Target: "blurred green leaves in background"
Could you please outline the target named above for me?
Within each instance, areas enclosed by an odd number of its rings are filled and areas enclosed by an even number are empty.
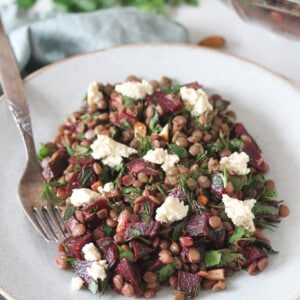
[[[104,8],[109,8],[115,6],[132,6],[142,10],[150,12],[154,12],[162,14],[166,14],[166,10],[167,6],[175,7],[180,5],[184,3],[191,5],[197,5],[199,0],[52,0],[55,11],[64,12],[89,12]],[[16,3],[20,6],[24,8],[31,8],[35,4],[37,0],[16,0]]]

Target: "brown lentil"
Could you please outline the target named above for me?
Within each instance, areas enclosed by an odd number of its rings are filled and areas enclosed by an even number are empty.
[[[149,288],[145,290],[144,295],[145,298],[150,298],[155,297],[156,293],[155,289],[149,289]]]
[[[209,218],[209,224],[212,229],[220,229],[224,226],[223,225],[221,218],[217,216],[213,216]]]
[[[180,245],[179,247],[178,243],[174,242],[172,242],[170,246],[170,250],[172,254],[176,255],[180,253]]]
[[[188,257],[189,261],[193,264],[195,263],[199,263],[201,259],[201,255],[199,250],[197,248],[191,247],[188,252]]]
[[[122,275],[118,274],[117,273],[114,277],[113,275],[113,279],[112,279],[114,287],[119,290],[121,290],[123,288],[124,284],[124,279]]]
[[[152,283],[157,281],[157,277],[155,273],[150,271],[146,272],[143,276],[143,278],[146,283]]]
[[[134,287],[130,284],[129,283],[125,283],[122,288],[121,291],[124,296],[130,297],[134,296],[135,290],[134,292]]]
[[[279,216],[282,217],[286,217],[288,216],[290,212],[289,213],[289,209],[286,205],[282,204],[279,206]]]
[[[178,292],[180,293],[178,293],[174,296],[173,300],[185,300],[185,294]]]

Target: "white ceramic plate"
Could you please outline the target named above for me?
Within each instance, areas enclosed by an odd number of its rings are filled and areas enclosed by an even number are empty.
[[[284,199],[290,208],[291,213],[289,217],[283,220],[276,231],[266,233],[280,254],[271,255],[269,268],[257,276],[250,276],[245,272],[240,272],[228,280],[228,290],[220,293],[201,292],[199,299],[296,299],[300,294],[299,282],[300,254],[300,177],[299,173],[300,159],[299,151],[300,147],[299,129],[300,92],[288,82],[270,71],[244,60],[216,51],[192,46],[157,44],[125,46],[79,56],[60,62],[35,73],[26,80],[25,87],[32,117],[36,145],[53,139],[57,127],[67,114],[79,108],[89,82],[96,80],[102,82],[114,82],[123,81],[128,75],[133,74],[146,79],[160,79],[164,74],[183,83],[197,80],[207,88],[209,92],[216,91],[232,102],[232,108],[238,113],[238,120],[242,121],[256,139],[263,151],[265,159],[271,167],[268,177],[276,180],[280,199]],[[52,243],[48,244],[38,236],[24,215],[17,197],[17,185],[25,163],[25,154],[22,143],[6,104],[4,100],[0,104],[0,158],[1,162],[0,179],[1,188],[0,201],[0,287],[18,300],[91,299],[96,298],[87,291],[71,292],[70,279],[74,276],[71,272],[58,270],[54,262],[56,255],[56,245]],[[158,295],[167,299],[173,299],[172,291],[164,290]],[[124,298],[110,291],[103,299]]]

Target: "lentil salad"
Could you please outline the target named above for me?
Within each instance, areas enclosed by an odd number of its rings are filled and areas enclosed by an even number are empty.
[[[168,285],[177,291],[176,298],[195,297],[201,289],[226,290],[226,278],[237,271],[246,270],[251,276],[260,272],[268,265],[268,253],[275,252],[262,230],[276,225],[282,216],[288,216],[288,208],[277,199],[274,181],[264,179],[269,166],[264,162],[260,149],[243,124],[235,121],[236,114],[228,109],[230,102],[217,95],[208,97],[200,83],[174,84],[165,76],[160,82],[141,80],[131,76],[124,84],[112,84],[91,83],[86,94],[83,107],[66,118],[65,123],[59,127],[57,136],[53,142],[42,145],[39,154],[46,180],[44,197],[54,194],[60,201],[60,210],[70,236],[58,245],[59,254],[56,261],[60,269],[73,268],[76,274],[72,281],[73,290],[86,286],[94,293],[103,294],[108,286],[120,294],[132,297],[154,297],[161,286]]]

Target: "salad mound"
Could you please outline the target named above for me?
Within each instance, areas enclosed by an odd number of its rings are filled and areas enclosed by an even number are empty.
[[[261,149],[242,123],[235,121],[237,115],[229,109],[230,102],[215,94],[210,97],[199,83],[174,84],[169,78],[163,77],[161,82],[141,80],[131,75],[125,82],[112,85],[92,82],[89,86],[81,109],[67,116],[54,141],[42,145],[38,155],[42,165],[45,182],[43,197],[55,196],[58,200],[62,217],[69,236],[58,245],[57,265],[62,269],[72,268],[75,273],[72,283],[72,289],[77,290],[85,286],[93,293],[104,294],[109,285],[117,293],[131,297],[154,297],[162,286],[171,286],[176,292],[176,298],[195,297],[203,289],[217,291],[226,289],[226,278],[237,271],[245,270],[252,276],[264,270],[268,264],[268,254],[275,252],[262,230],[278,225],[280,218],[288,215],[288,208],[277,199],[274,181],[264,177],[269,168],[263,158]]]

